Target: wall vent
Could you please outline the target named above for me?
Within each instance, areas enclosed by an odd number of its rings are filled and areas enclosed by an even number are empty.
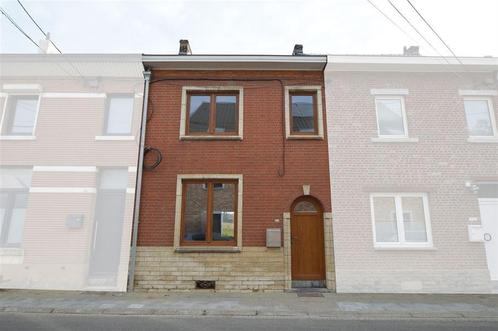
[[[198,289],[215,289],[216,283],[215,281],[201,280],[196,280],[195,283],[195,288]]]

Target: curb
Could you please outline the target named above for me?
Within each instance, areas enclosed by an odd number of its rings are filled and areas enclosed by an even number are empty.
[[[222,317],[245,318],[278,318],[301,319],[323,319],[346,320],[418,320],[425,319],[448,320],[475,320],[498,321],[498,316],[491,313],[461,312],[430,313],[416,312],[358,312],[342,311],[327,313],[321,313],[317,314],[308,312],[280,311],[238,310],[180,310],[145,308],[134,309],[132,308],[115,308],[111,309],[87,308],[33,307],[0,307],[0,313],[20,313],[81,315],[99,315],[158,316],[181,317]]]

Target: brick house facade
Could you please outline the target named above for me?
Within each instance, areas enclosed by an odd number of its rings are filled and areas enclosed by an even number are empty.
[[[164,160],[153,170],[144,172],[142,186],[135,284],[136,290],[188,290],[196,288],[196,281],[216,281],[216,290],[282,290],[291,287],[294,279],[291,264],[291,245],[290,220],[294,214],[290,208],[296,200],[311,201],[317,206],[315,212],[323,227],[313,235],[321,238],[323,259],[317,262],[324,271],[321,281],[323,286],[334,289],[334,270],[332,252],[331,208],[323,82],[324,56],[297,57],[216,56],[205,59],[201,56],[144,56],[144,65],[152,70],[145,145],[160,149]],[[207,103],[221,115],[221,102],[213,106],[213,100],[235,100],[234,95],[238,98],[232,109],[238,113],[235,119],[225,114],[207,121],[205,133],[192,132],[203,125],[200,113],[207,110]],[[267,229],[279,229],[277,244],[267,245]],[[312,127],[296,134],[292,125],[296,112],[304,127]],[[220,121],[230,122],[229,130],[237,129],[231,134],[218,135]],[[313,114],[314,122],[301,114],[311,114],[311,103],[316,110]],[[215,121],[215,130],[207,134],[210,121]],[[222,190],[230,190],[228,195],[219,195]],[[295,209],[298,216],[307,212]],[[194,116],[188,115],[195,111],[199,112]],[[203,105],[195,108],[202,101]]]
[[[414,292],[437,293],[486,293],[498,291],[496,243],[498,212],[498,134],[496,130],[498,97],[497,80],[498,63],[495,58],[462,58],[464,66],[453,60],[447,65],[441,58],[394,56],[330,56],[325,73],[332,203],[334,218],[334,244],[338,292]]]

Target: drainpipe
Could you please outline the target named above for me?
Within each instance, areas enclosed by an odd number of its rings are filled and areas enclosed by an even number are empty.
[[[147,70],[143,72],[144,78],[144,89],[143,108],[141,122],[139,148],[139,152],[137,166],[136,191],[134,205],[134,211],[132,233],[132,239],[130,256],[128,278],[128,291],[130,292],[134,290],[134,276],[135,272],[136,256],[138,233],[140,202],[143,167],[144,152],[147,117],[148,103],[149,87],[151,72]]]

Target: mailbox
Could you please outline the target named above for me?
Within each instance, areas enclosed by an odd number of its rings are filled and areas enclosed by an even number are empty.
[[[277,248],[281,247],[281,229],[279,228],[274,228],[270,229],[266,229],[266,247],[271,248]]]

